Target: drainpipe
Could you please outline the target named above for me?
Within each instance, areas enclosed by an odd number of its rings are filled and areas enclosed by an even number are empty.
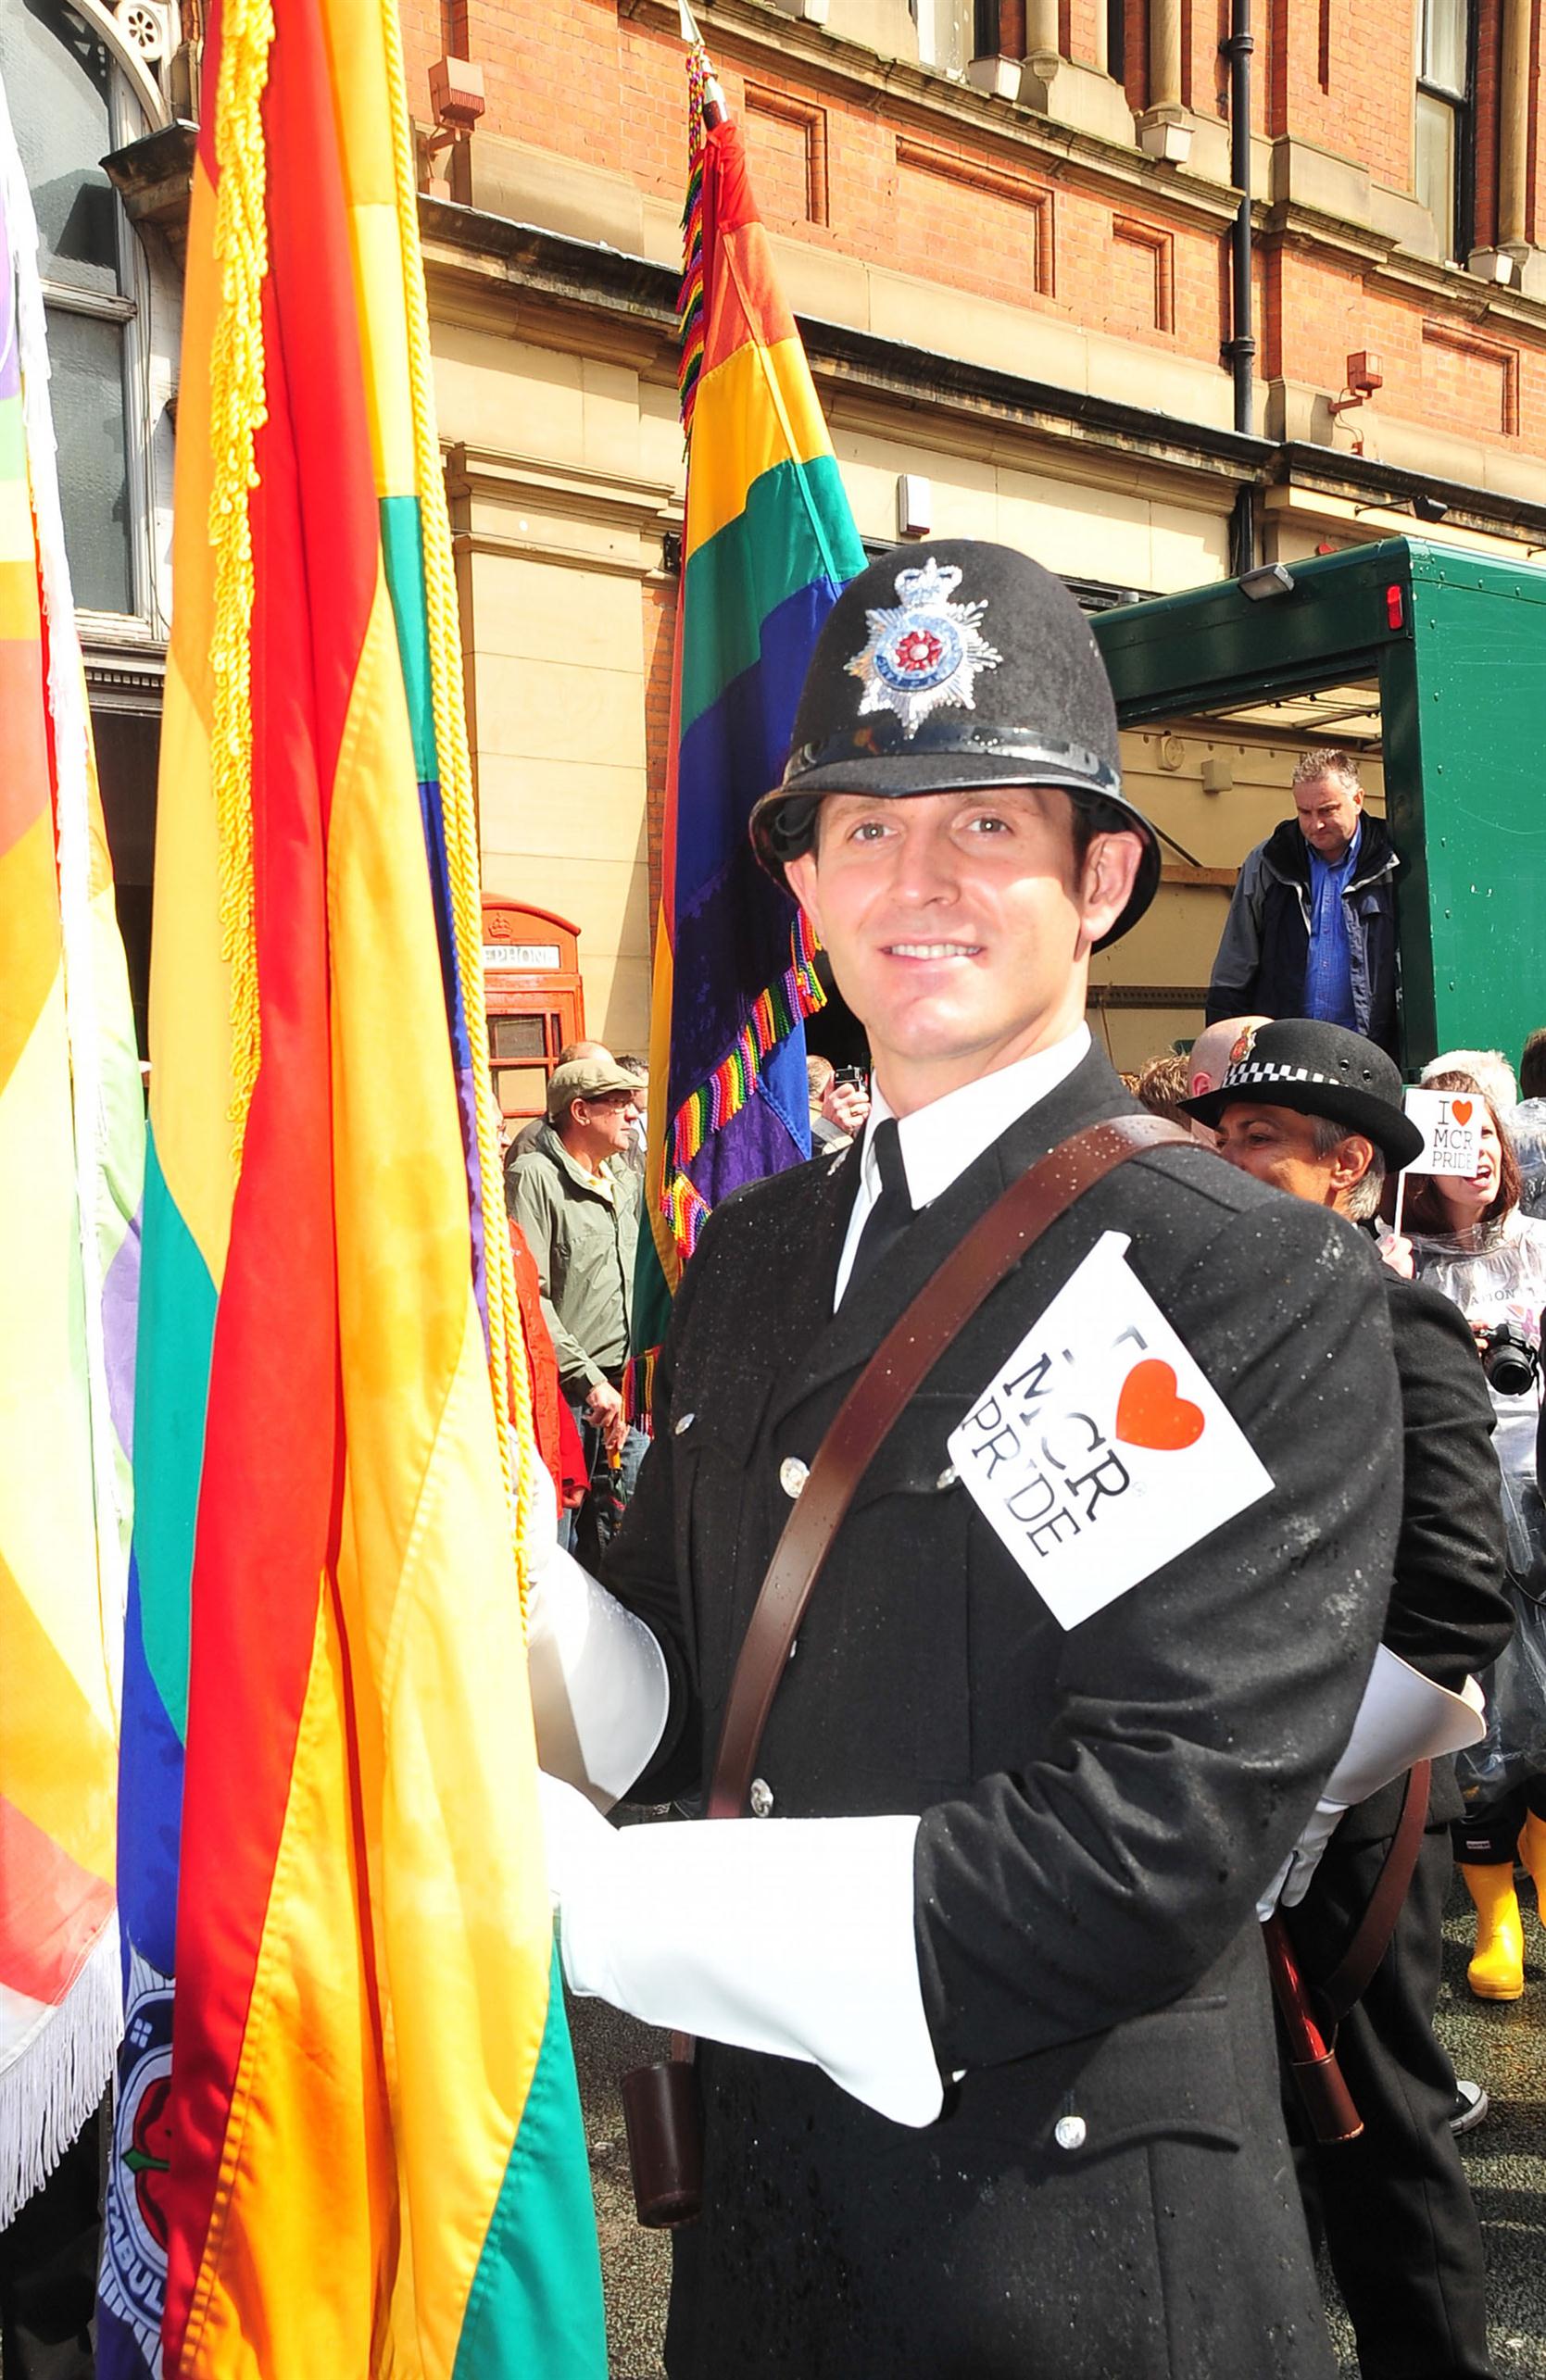
[[[1502,104],[1499,135],[1497,247],[1522,258],[1528,237],[1527,197],[1527,153],[1528,149],[1530,16],[1529,0],[1504,0],[1501,94]]]
[[[1255,341],[1252,332],[1251,223],[1251,59],[1254,44],[1251,25],[1251,0],[1231,0],[1230,32],[1224,45],[1230,68],[1231,179],[1241,196],[1231,233],[1231,335],[1225,347],[1232,373],[1235,430],[1249,435],[1252,431]],[[1237,503],[1234,536],[1237,570],[1251,568],[1254,561],[1254,532],[1250,489],[1242,487]]]

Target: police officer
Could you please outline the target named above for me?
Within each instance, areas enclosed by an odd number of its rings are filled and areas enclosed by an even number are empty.
[[[1301,2145],[1301,2166],[1354,2327],[1364,2380],[1489,2380],[1482,2239],[1451,2124],[1485,2113],[1485,2097],[1474,2083],[1463,2094],[1432,2025],[1441,1966],[1443,1910],[1453,1873],[1449,1823],[1464,1813],[1452,1761],[1435,1762],[1425,1831],[1413,1877],[1382,1959],[1338,2032],[1338,2060],[1364,2127],[1356,2141]],[[1457,1691],[1501,1655],[1513,1631],[1491,1407],[1469,1326],[1449,1297],[1387,1270],[1384,1280],[1401,1389],[1404,1459],[1401,1522],[1383,1641],[1428,1677]],[[1219,1086],[1183,1104],[1218,1134],[1220,1154],[1233,1166],[1373,1228],[1385,1172],[1414,1162],[1423,1137],[1405,1114],[1396,1065],[1372,1041],[1328,1022],[1284,1020],[1241,1034]],[[1394,1784],[1346,1811],[1328,1800],[1313,1833],[1326,1847],[1311,1874],[1306,1845],[1287,1894],[1290,1935],[1312,1983],[1329,1977],[1351,1942],[1384,1873],[1401,1814],[1403,1788]]]
[[[1388,1592],[1401,1478],[1396,1389],[1376,1258],[1352,1229],[1181,1146],[1144,1154],[1085,1192],[987,1297],[919,1389],[870,1468],[833,1544],[770,1713],[747,1818],[613,1831],[566,1785],[546,1788],[549,1868],[570,1986],[698,2036],[706,2121],[704,2214],[677,2235],[666,2363],[673,2380],[897,2380],[1329,2375],[1333,2370],[1285,2148],[1256,1904],[1339,1765],[1358,1764],[1359,1715]],[[768,1560],[833,1417],[880,1340],[1004,1185],[1082,1126],[1136,1111],[1084,1025],[1089,956],[1138,921],[1160,875],[1155,834],[1121,792],[1114,706],[1089,630],[1062,585],[1024,557],[989,545],[948,540],[873,564],[834,606],[811,663],[784,781],[754,812],[758,855],[806,906],[874,1053],[874,1104],[861,1143],[728,1199],[706,1224],[659,1368],[654,1447],[607,1567],[608,1658],[591,1663],[584,1581],[556,1561],[541,1582],[537,1637],[566,1636],[627,1705],[648,1752],[638,1798],[703,1793],[732,1672]],[[1034,1549],[1016,1534],[974,1434],[1056,1297],[1056,1423],[1037,1428],[1044,1487],[1081,1435],[1104,1466]],[[1443,1740],[1463,1704],[1405,1671],[1394,1683],[1407,1737]],[[569,1736],[599,1742],[577,1684]]]

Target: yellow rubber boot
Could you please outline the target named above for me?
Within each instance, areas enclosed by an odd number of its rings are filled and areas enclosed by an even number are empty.
[[[1542,1920],[1546,1923],[1546,1820],[1530,1813],[1519,1838],[1519,1855],[1534,1882]]]
[[[1476,1865],[1460,1863],[1460,1873],[1477,1912],[1477,1948],[1467,1971],[1467,1982],[1473,1994],[1487,2000],[1508,2001],[1521,1998],[1524,1988],[1522,1928],[1511,1863]]]

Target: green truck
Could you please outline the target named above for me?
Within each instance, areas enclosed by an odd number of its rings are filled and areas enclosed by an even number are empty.
[[[1388,818],[1403,863],[1398,880],[1402,1034],[1409,1072],[1444,1047],[1487,1046],[1515,1055],[1529,1031],[1546,1022],[1546,569],[1404,537],[1252,572],[1188,593],[1117,606],[1093,620],[1125,729],[1154,729],[1171,720],[1241,722],[1292,709],[1296,697],[1319,697],[1318,717],[1357,722],[1382,755]]]

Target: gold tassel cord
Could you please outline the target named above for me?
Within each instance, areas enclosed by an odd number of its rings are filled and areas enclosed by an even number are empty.
[[[270,0],[228,0],[223,11],[214,131],[218,170],[214,250],[220,271],[220,301],[210,356],[213,473],[208,528],[215,557],[215,605],[210,656],[213,682],[210,773],[220,851],[221,956],[230,965],[233,1151],[238,1166],[260,1059],[252,804],[251,626],[255,574],[248,496],[258,482],[254,439],[267,419],[262,294],[269,269],[266,215],[266,156],[261,109],[274,31]]]
[[[426,298],[419,244],[415,161],[396,9],[387,0],[383,15],[394,146],[400,251],[403,260],[417,493],[422,545],[433,712],[458,968],[472,1052],[472,1074],[484,1239],[490,1368],[503,1475],[511,1519],[523,1626],[526,1617],[537,1449],[505,1207],[497,1119],[491,1077],[482,1057],[486,1044],[483,984],[483,937],[478,831],[465,724],[459,615],[442,469],[435,430]]]

